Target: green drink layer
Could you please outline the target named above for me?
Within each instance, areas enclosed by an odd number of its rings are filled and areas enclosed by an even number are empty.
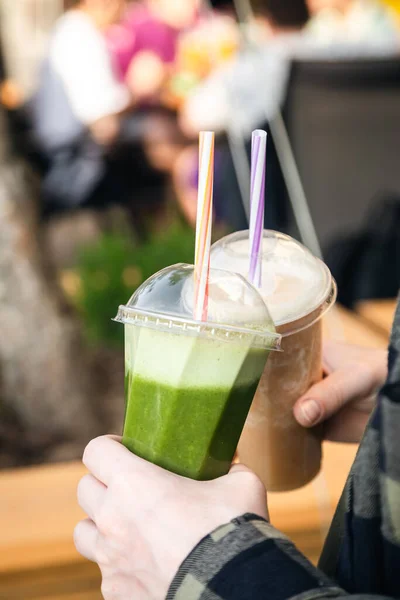
[[[131,451],[143,458],[181,475],[200,480],[208,480],[224,475],[228,471],[250,406],[257,387],[258,381],[246,386],[238,386],[231,388],[217,388],[197,387],[180,389],[134,376],[131,380],[127,409],[129,416],[125,424],[123,442]]]
[[[212,479],[227,473],[269,352],[252,348],[249,344],[237,343],[233,344],[135,327],[126,326],[126,411],[123,442],[128,449],[141,457],[178,474],[200,480]]]

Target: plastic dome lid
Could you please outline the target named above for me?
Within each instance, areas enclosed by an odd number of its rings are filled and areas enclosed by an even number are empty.
[[[259,291],[268,306],[272,318],[277,326],[298,320],[324,305],[320,312],[319,317],[333,304],[336,297],[336,288],[328,267],[311,253],[305,246],[289,236],[272,230],[264,230],[262,244],[262,285]],[[235,271],[247,277],[249,265],[249,230],[234,233],[223,238],[214,244],[211,249],[211,266],[220,269]]]
[[[276,331],[267,307],[259,292],[242,276],[236,273],[217,269],[210,269],[208,300],[208,320],[204,322],[193,320],[194,276],[194,265],[178,264],[163,269],[151,277],[139,287],[126,305],[120,306],[115,320],[121,323],[167,331],[177,334],[206,337],[232,343],[245,342],[255,347],[279,350],[281,337]]]

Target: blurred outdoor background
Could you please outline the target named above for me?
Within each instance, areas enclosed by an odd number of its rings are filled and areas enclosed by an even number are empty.
[[[79,517],[75,499],[76,484],[83,471],[78,461],[87,442],[96,435],[121,432],[123,416],[123,327],[111,321],[118,309],[149,276],[165,266],[180,262],[193,263],[198,170],[197,139],[200,129],[216,131],[213,239],[248,226],[250,137],[253,129],[264,128],[269,131],[265,226],[292,234],[324,258],[338,282],[340,306],[326,324],[326,336],[370,346],[386,346],[400,279],[400,0],[117,0],[0,0],[0,599],[92,600],[100,598],[97,570],[79,559],[71,544],[72,526]],[[356,448],[327,446],[325,470],[317,482],[300,491],[272,497],[271,515],[314,561]]]

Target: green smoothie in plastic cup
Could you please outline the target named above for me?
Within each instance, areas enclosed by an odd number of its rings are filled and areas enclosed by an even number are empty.
[[[125,323],[126,411],[122,443],[130,450],[143,458],[180,475],[200,480],[213,479],[228,472],[249,410],[270,350],[278,350],[280,341],[266,306],[257,290],[238,274],[215,270],[210,271],[208,302],[208,322],[193,321],[194,266],[181,264],[164,269],[145,282],[132,297],[126,306],[121,306],[116,320]]]

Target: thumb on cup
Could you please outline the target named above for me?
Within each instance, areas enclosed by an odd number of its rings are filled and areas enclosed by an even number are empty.
[[[311,387],[309,391],[301,398],[297,402],[294,407],[294,415],[299,424],[308,428],[312,427],[328,419],[339,411],[340,409],[354,398],[354,394],[355,380],[357,377],[351,369],[345,369],[334,372],[325,379]]]

